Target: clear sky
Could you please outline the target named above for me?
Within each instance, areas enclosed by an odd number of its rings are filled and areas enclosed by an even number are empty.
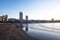
[[[25,19],[25,15],[28,15],[29,19],[36,19],[37,20],[38,19],[43,20],[41,19],[46,20],[50,20],[51,18],[58,19],[60,20],[60,0],[0,0],[0,15],[5,15],[6,13],[9,17],[10,18],[17,18],[18,20],[19,16],[19,12],[22,11],[24,15],[24,19]]]

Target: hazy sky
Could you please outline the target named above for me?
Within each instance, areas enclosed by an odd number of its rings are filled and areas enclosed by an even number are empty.
[[[19,12],[22,11],[24,15],[24,19],[25,19],[25,15],[28,15],[29,17],[29,19],[45,19],[43,20],[47,19],[46,20],[53,18],[56,19],[60,19],[60,0],[0,0],[0,15],[5,15],[6,13],[9,17],[10,18],[17,18],[18,20],[19,16]]]

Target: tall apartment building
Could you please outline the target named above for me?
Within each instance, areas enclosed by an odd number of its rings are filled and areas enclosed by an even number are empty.
[[[26,21],[28,21],[28,16],[26,14]]]
[[[19,14],[19,20],[22,21],[23,21],[23,13],[21,11]]]

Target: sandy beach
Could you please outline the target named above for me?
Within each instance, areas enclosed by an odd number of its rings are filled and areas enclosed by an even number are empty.
[[[22,30],[22,28],[21,27],[17,28],[15,24],[10,24],[12,23],[7,24],[9,23],[3,23],[5,24],[0,24],[0,40],[35,40],[35,39],[26,34],[26,32]]]

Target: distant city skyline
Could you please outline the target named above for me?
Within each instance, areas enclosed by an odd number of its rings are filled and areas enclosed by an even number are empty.
[[[28,19],[42,20],[51,20],[53,18],[56,20],[60,20],[60,0],[0,0],[0,17],[2,15],[6,15],[7,14],[9,18],[14,18],[19,19],[19,13],[20,11],[23,12],[23,17],[25,20],[25,15],[28,15]]]

